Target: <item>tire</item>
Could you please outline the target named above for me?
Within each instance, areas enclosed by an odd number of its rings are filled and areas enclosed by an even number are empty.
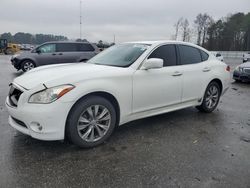
[[[36,67],[35,63],[33,61],[29,60],[26,60],[22,62],[21,67],[22,71],[25,72],[26,72]]]
[[[82,99],[74,105],[69,114],[67,119],[66,126],[66,137],[74,144],[80,147],[85,148],[89,148],[94,147],[101,144],[109,138],[113,131],[115,127],[116,123],[116,114],[115,109],[111,103],[106,99],[102,97],[96,96],[90,96]]]
[[[14,54],[13,50],[12,50],[9,48],[8,47],[5,51],[5,54],[8,55],[13,55]]]
[[[203,99],[203,100],[201,105],[196,107],[199,111],[207,113],[210,113],[215,110],[219,102],[221,93],[221,89],[218,83],[214,81],[210,83],[209,84],[206,89]]]

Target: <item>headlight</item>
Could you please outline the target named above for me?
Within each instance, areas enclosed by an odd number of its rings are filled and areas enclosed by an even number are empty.
[[[33,94],[29,99],[29,101],[27,102],[31,103],[46,104],[51,103],[55,101],[73,89],[76,86],[70,85],[60,85],[62,86],[57,86],[52,88],[48,88],[46,89]]]

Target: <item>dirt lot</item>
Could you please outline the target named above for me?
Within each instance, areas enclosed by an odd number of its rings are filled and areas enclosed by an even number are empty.
[[[232,82],[229,91],[223,96],[218,108],[214,113],[208,114],[199,113],[194,107],[129,123],[117,129],[108,142],[94,149],[81,149],[64,142],[48,142],[35,140],[16,131],[7,124],[8,114],[5,107],[5,99],[9,89],[8,85],[15,77],[19,75],[9,62],[10,57],[1,55],[0,60],[0,187],[109,187],[222,187],[229,188],[250,187],[250,84],[236,83]],[[235,60],[225,60],[232,68],[240,62]]]

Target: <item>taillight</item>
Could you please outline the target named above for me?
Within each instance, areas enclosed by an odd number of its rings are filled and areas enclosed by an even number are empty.
[[[226,71],[230,72],[230,66],[228,65],[227,64]]]

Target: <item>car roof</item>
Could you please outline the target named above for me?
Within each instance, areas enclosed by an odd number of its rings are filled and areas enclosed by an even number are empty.
[[[43,43],[44,44],[57,43],[80,43],[83,44],[81,43],[86,44],[91,44],[88,42],[83,42],[69,41],[51,41]]]
[[[126,43],[130,43],[134,44],[132,43],[139,44],[145,44],[149,45],[156,46],[163,44],[179,44],[186,45],[201,49],[204,51],[207,51],[205,52],[209,53],[209,51],[202,47],[192,43],[188,42],[179,41],[173,40],[156,40],[154,41],[141,41],[125,42]]]
[[[145,44],[154,45],[166,43],[170,43],[181,44],[194,45],[194,44],[187,42],[172,40],[158,40],[154,41],[138,41],[126,42],[129,43]]]

